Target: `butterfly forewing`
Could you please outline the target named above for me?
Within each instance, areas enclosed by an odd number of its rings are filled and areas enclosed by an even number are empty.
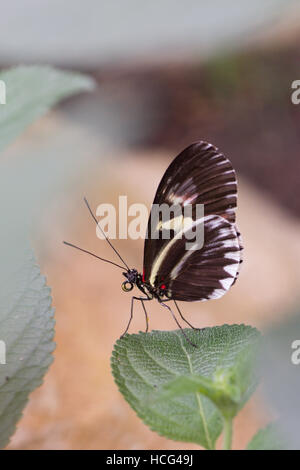
[[[192,205],[192,215],[191,228],[203,228],[204,238],[204,245],[200,249],[186,250],[187,241],[184,223],[184,218],[174,217],[170,222],[168,228],[172,228],[172,222],[182,222],[181,238],[176,236],[174,231],[169,239],[154,238],[151,226],[152,209],[149,219],[147,237],[145,241],[144,256],[144,280],[155,287],[163,287],[168,297],[177,300],[203,300],[219,297],[228,290],[237,277],[241,247],[235,224],[235,209],[237,201],[237,183],[235,173],[229,160],[213,146],[205,142],[201,141],[189,146],[175,158],[166,171],[158,187],[153,204],[158,205],[178,205],[184,215],[184,208],[188,205]],[[204,204],[204,212],[201,217],[197,217],[196,208],[198,204]],[[157,231],[162,232],[163,224],[158,222]]]
[[[171,204],[178,203],[205,204],[205,215],[220,215],[231,222],[235,222],[235,214],[234,210],[237,202],[237,184],[235,172],[229,160],[214,146],[206,142],[201,141],[191,145],[184,150],[175,158],[166,171],[158,187],[153,203],[160,204],[164,203]]]

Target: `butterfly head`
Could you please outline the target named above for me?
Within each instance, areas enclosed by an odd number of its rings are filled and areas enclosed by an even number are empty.
[[[137,283],[140,275],[139,275],[137,270],[135,269],[130,269],[126,272],[123,272],[123,274],[126,278],[126,282],[125,280],[122,284],[122,290],[126,292],[128,292],[132,290],[133,288]]]

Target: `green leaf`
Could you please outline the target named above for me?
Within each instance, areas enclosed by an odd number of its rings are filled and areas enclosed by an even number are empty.
[[[94,84],[93,80],[86,76],[75,73],[60,71],[48,66],[20,66],[12,69],[5,70],[0,73],[0,80],[4,81],[6,88],[6,104],[0,106],[0,151],[14,139],[34,121],[45,113],[56,103],[60,100],[78,92],[90,90],[93,88]]]
[[[208,397],[220,410],[223,416],[232,418],[237,414],[239,403],[241,399],[239,388],[233,383],[234,379],[234,375],[223,373],[220,373],[220,381],[217,373],[213,379],[207,379],[204,377],[195,375],[185,376],[181,376],[169,382],[163,387],[163,391],[158,395],[158,399],[180,396],[190,393],[199,393]]]
[[[275,423],[271,423],[266,427],[258,431],[254,436],[248,445],[246,450],[283,450],[287,449],[287,445],[286,441],[284,437],[278,428],[278,425]]]
[[[45,279],[41,274],[32,254],[29,250],[13,276],[7,279],[5,285],[1,285],[0,300],[0,340],[6,344],[6,364],[0,364],[0,447],[3,448],[8,442],[15,429],[17,423],[27,402],[29,393],[42,383],[42,379],[52,360],[54,328],[54,311],[51,305],[50,289],[46,286]]]
[[[197,443],[208,449],[212,449],[223,428],[222,414],[212,401],[212,397],[222,411],[228,408],[233,416],[231,405],[234,404],[234,413],[244,404],[254,390],[258,379],[248,372],[245,376],[245,367],[251,355],[250,352],[257,346],[260,335],[254,328],[242,325],[225,325],[221,327],[207,328],[199,331],[188,329],[184,330],[192,342],[196,344],[197,349],[187,342],[180,331],[166,332],[155,331],[147,334],[127,335],[116,343],[112,357],[112,369],[115,380],[122,394],[136,412],[151,429],[171,439]]]
[[[256,371],[256,358],[258,350],[258,334],[251,337],[243,338],[243,343],[241,351],[235,351],[232,357],[232,363],[221,364],[216,369],[211,378],[195,374],[185,376],[183,375],[167,383],[162,387],[162,391],[158,395],[158,399],[183,395],[189,393],[200,393],[208,397],[219,409],[225,419],[232,419],[238,412],[246,402],[258,383],[258,377]]]

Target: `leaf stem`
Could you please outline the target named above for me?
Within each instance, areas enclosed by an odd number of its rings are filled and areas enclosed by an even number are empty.
[[[223,449],[226,450],[231,450],[232,442],[232,432],[233,428],[232,423],[232,418],[224,418],[224,432]]]

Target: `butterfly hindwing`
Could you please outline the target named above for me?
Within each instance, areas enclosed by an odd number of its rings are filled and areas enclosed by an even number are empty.
[[[185,250],[186,239],[178,240],[178,245],[171,249],[166,264],[172,265],[172,268],[164,278],[163,282],[166,287],[166,293],[168,297],[176,300],[189,301],[216,299],[222,296],[231,286],[235,282],[238,272],[241,256],[240,246],[235,226],[219,216],[206,216],[203,221],[205,242],[202,248],[198,250]],[[160,270],[165,274],[166,268],[163,263]],[[160,283],[159,274],[154,282]]]

